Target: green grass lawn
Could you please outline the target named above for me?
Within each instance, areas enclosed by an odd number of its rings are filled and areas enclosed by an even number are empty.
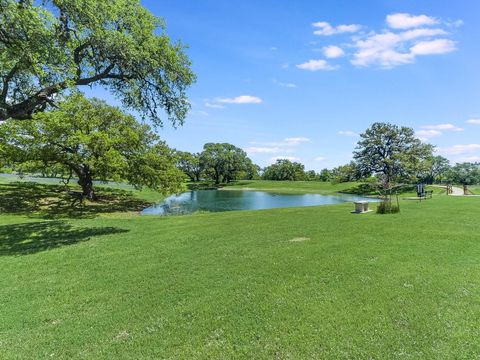
[[[270,191],[278,193],[311,193],[330,194],[351,189],[357,187],[360,183],[351,182],[335,184],[331,184],[330,182],[306,181],[276,181],[254,180],[243,180],[228,185],[221,189],[226,190],[235,190],[250,189],[255,190]]]
[[[473,193],[477,195],[480,195],[480,186],[476,185],[478,186],[468,186],[468,189]]]
[[[351,215],[352,204],[299,208],[201,214],[175,217],[135,216],[124,214],[49,219],[44,212],[0,212],[0,359],[7,359],[164,359],[472,359],[480,357],[480,223],[480,199],[437,196],[427,201],[402,201],[402,213],[394,215]],[[312,189],[316,184],[300,183],[300,187]],[[264,183],[266,189],[276,185]]]

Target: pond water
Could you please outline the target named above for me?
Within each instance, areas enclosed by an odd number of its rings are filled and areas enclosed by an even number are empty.
[[[256,191],[243,191],[201,190],[182,193],[183,194],[171,196],[162,202],[143,210],[141,215],[159,215],[182,214],[189,214],[198,211],[207,211],[214,212],[238,210],[254,210],[276,208],[301,207],[310,206],[326,205],[365,200],[372,201],[376,200],[359,196],[338,194],[332,195],[310,194],[277,194],[268,192]]]

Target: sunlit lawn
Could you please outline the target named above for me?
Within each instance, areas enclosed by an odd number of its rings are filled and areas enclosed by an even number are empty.
[[[352,204],[302,208],[231,212],[171,217],[145,217],[119,214],[73,218],[69,216],[49,220],[45,212],[28,214],[5,211],[0,215],[0,359],[80,358],[99,359],[143,358],[206,359],[309,359],[472,359],[480,356],[480,199],[438,196],[428,201],[401,201],[402,213],[394,215],[351,215]]]

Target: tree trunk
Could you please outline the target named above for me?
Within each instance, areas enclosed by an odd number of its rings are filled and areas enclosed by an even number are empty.
[[[215,184],[218,184],[216,185],[220,184],[220,175],[219,171],[215,168]]]
[[[92,201],[98,200],[97,199],[97,198],[93,188],[93,180],[92,175],[89,170],[88,166],[84,166],[81,172],[78,174],[79,178],[78,183],[81,187],[83,196]]]

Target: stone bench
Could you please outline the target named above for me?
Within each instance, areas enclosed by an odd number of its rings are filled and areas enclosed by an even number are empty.
[[[354,202],[355,206],[355,210],[351,212],[354,213],[360,214],[363,213],[367,213],[371,211],[369,208],[369,202],[367,201],[356,201],[358,202]]]

